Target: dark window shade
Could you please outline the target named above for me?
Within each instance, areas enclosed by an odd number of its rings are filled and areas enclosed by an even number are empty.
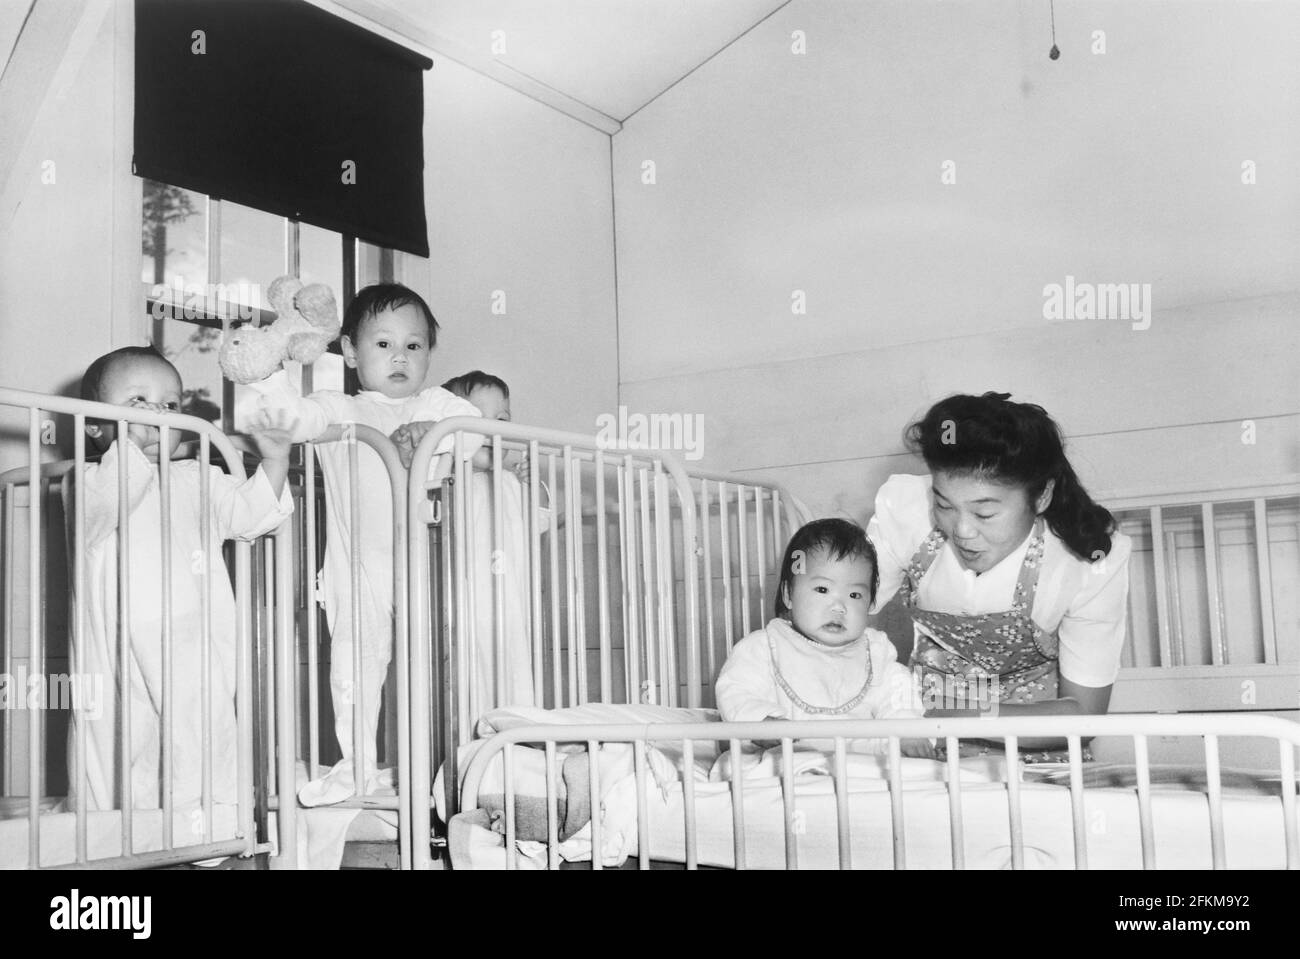
[[[136,0],[135,113],[135,174],[296,219],[376,244],[428,257],[423,187],[423,71],[433,65],[429,60],[300,0]],[[355,163],[355,184],[344,183],[344,162]],[[197,30],[203,30],[205,53],[193,53]]]

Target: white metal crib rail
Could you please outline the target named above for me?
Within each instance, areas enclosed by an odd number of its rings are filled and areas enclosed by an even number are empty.
[[[704,700],[711,705],[713,682],[735,642],[770,620],[785,545],[794,532],[813,518],[806,506],[778,484],[689,468],[685,471],[695,492],[701,566],[705,667],[709,680]]]
[[[535,702],[556,706],[588,702],[686,701],[698,706],[711,677],[702,676],[698,608],[698,562],[695,505],[689,479],[672,455],[656,450],[607,450],[592,436],[476,418],[456,417],[443,420],[420,441],[410,469],[410,590],[413,829],[415,836],[429,836],[431,774],[437,760],[446,761],[454,785],[455,750],[472,736],[472,720],[492,705],[505,705],[509,644],[526,642]],[[504,455],[525,454],[531,467],[520,498],[527,557],[513,567],[506,538]],[[479,529],[471,518],[475,507],[467,445],[484,436],[490,457],[490,531]],[[435,448],[449,436],[453,449],[451,472],[431,500],[425,480]],[[506,590],[527,592],[526,636],[507,636]],[[495,677],[493,702],[481,702],[474,663],[491,652]],[[489,543],[492,553],[491,597],[477,595],[478,552]],[[477,610],[491,601],[493,636],[478,637]],[[428,866],[427,846],[417,842],[415,865]],[[681,570],[681,602],[675,598],[675,570]],[[435,634],[448,638],[435,653],[431,641]],[[433,528],[440,534],[436,555],[431,554]],[[550,507],[542,507],[542,493],[550,493]],[[589,650],[588,635],[596,637],[597,647]],[[681,539],[671,534],[676,521]]]
[[[1300,672],[1300,601],[1296,573],[1300,566],[1300,476],[1269,484],[1237,488],[1112,496],[1105,500],[1123,532],[1132,537],[1134,553],[1130,562],[1129,629],[1115,705],[1132,710],[1184,710],[1295,709]]]
[[[646,793],[649,777],[646,748],[655,743],[681,744],[684,761],[683,781],[685,866],[698,868],[698,825],[692,761],[696,744],[725,742],[736,756],[745,741],[780,739],[785,868],[799,868],[799,834],[792,758],[795,741],[811,738],[834,741],[832,770],[839,868],[853,868],[846,760],[848,740],[888,738],[888,783],[894,868],[908,868],[905,828],[906,802],[900,760],[901,738],[935,738],[947,747],[946,787],[952,868],[965,868],[962,780],[958,746],[961,739],[1003,739],[1008,757],[1017,754],[1019,740],[1032,737],[1062,738],[1068,743],[1070,804],[1075,867],[1088,869],[1088,830],[1082,740],[1097,736],[1130,736],[1135,748],[1142,868],[1157,868],[1151,773],[1147,747],[1150,737],[1182,736],[1203,738],[1212,861],[1215,869],[1226,868],[1224,801],[1218,746],[1223,737],[1260,737],[1277,742],[1286,864],[1289,869],[1300,869],[1300,844],[1298,840],[1296,752],[1300,747],[1300,724],[1264,716],[1183,714],[1154,716],[1132,715],[1008,717],[988,718],[610,725],[540,725],[520,727],[495,735],[477,751],[464,773],[460,808],[476,809],[481,784],[493,761],[502,756],[504,829],[506,867],[518,868],[515,749],[520,744],[545,744],[548,866],[559,869],[556,746],[562,742],[584,746],[588,760],[592,869],[601,869],[602,795],[597,754],[602,744],[633,744],[639,868],[649,868],[650,854]],[[1020,777],[1009,770],[1005,783],[1012,868],[1025,868],[1025,822]],[[734,867],[746,868],[744,768],[730,782]]]
[[[403,869],[412,863],[410,800],[411,729],[408,613],[407,475],[391,439],[371,427],[352,423],[335,425],[305,447],[302,475],[300,519],[292,533],[287,525],[276,538],[275,557],[278,581],[287,585],[275,606],[274,692],[262,720],[276,732],[275,766],[267,774],[276,785],[268,805],[277,812],[279,850],[275,868],[296,868],[299,803],[297,797],[296,764],[303,759],[310,779],[317,774],[321,758],[320,717],[319,621],[316,609],[316,576],[318,547],[324,535],[317,527],[318,507],[316,446],[344,443],[346,458],[346,511],[352,546],[348,587],[351,593],[352,687],[352,724],[353,792],[350,798],[329,804],[331,809],[352,808],[396,811],[398,822],[398,850]],[[361,447],[367,447],[379,457],[387,474],[392,505],[393,660],[396,672],[395,687],[388,690],[397,705],[393,715],[396,731],[395,796],[367,795],[365,779],[358,768],[360,756],[374,755],[378,744],[364,742],[364,684],[361,677],[363,637],[359,611],[362,570],[356,545],[362,533],[361,500],[374,492],[360,488]],[[292,584],[296,578],[303,594],[302,625],[295,629],[296,602]]]
[[[50,761],[46,709],[28,710],[26,757],[28,867],[84,868],[156,866],[265,851],[270,845],[258,844],[254,825],[250,543],[234,542],[235,664],[237,743],[237,798],[232,839],[214,838],[211,582],[227,574],[210,566],[213,529],[208,469],[214,449],[234,479],[244,480],[242,461],[234,445],[212,425],[198,418],[0,388],[0,406],[27,410],[28,466],[5,473],[5,571],[4,671],[12,675],[16,635],[11,584],[20,559],[12,549],[16,530],[15,495],[24,485],[28,489],[27,640],[30,674],[48,686],[46,643],[53,639],[46,625],[47,609],[60,598],[48,594],[44,548],[52,483],[62,480],[65,510],[70,499],[71,528],[66,530],[71,570],[68,656],[74,696],[72,724],[77,726],[87,705],[88,688],[77,689],[77,678],[85,681],[88,604],[85,483],[87,421],[116,422],[119,437],[134,423],[158,428],[159,449],[168,449],[172,430],[197,435],[201,470],[202,560],[201,628],[202,790],[197,819],[191,819],[187,845],[174,833],[173,780],[175,765],[172,749],[176,711],[194,704],[173,702],[174,644],[197,638],[173,634],[171,462],[165,455],[158,460],[161,544],[159,592],[162,646],[160,797],[133,797],[131,762],[119,766],[116,811],[121,855],[90,859],[91,810],[87,808],[87,731],[77,734],[69,761],[75,823],[74,854],[66,861],[42,862],[42,821],[46,763]],[[119,520],[128,514],[128,457],[121,457],[117,466],[117,543],[116,688],[104,692],[117,698],[116,740],[124,756],[132,756],[130,694],[132,651],[130,606],[132,573],[130,525]],[[42,463],[42,447],[54,437],[50,413],[72,417],[74,460],[61,463]],[[135,829],[137,812],[161,807],[160,848],[136,852]],[[12,755],[11,716],[5,716],[5,754]],[[107,825],[102,815],[96,817],[96,831]]]

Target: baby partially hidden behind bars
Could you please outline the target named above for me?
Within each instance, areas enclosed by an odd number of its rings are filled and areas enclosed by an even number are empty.
[[[790,540],[784,556],[775,606],[776,618],[735,644],[716,682],[716,701],[723,721],[738,722],[912,718],[922,717],[921,701],[914,677],[897,659],[895,648],[883,632],[866,627],[878,580],[875,550],[862,528],[842,519],[819,519],[800,528]],[[934,759],[934,747],[928,739],[902,739],[901,751],[904,756]],[[850,740],[848,747],[852,752],[883,753],[889,748],[887,739]]]
[[[474,681],[470,695],[462,695],[460,705],[462,729],[489,710],[504,706],[529,706],[534,703],[532,658],[529,646],[529,604],[528,529],[525,516],[524,489],[529,480],[529,464],[526,454],[501,472],[501,551],[497,552],[492,467],[492,449],[490,443],[473,452],[468,521],[472,534],[474,647],[463,666],[473,670]],[[510,388],[502,378],[475,369],[445,382],[442,388],[476,406],[483,418],[510,422]],[[401,427],[391,435],[405,466],[410,467],[412,454],[424,436],[437,423],[415,421]],[[549,523],[549,510],[536,510],[540,530]],[[498,625],[495,600],[498,589],[501,594],[501,620]],[[497,656],[498,631],[504,652],[499,664]]]
[[[86,465],[83,475],[86,595],[78,598],[85,612],[86,628],[77,645],[78,671],[94,678],[105,708],[75,712],[68,763],[71,800],[82,790],[76,774],[77,735],[86,737],[85,802],[87,810],[113,809],[123,795],[125,773],[133,808],[158,808],[162,802],[163,702],[170,703],[172,799],[175,808],[201,800],[205,762],[210,762],[212,799],[227,804],[237,799],[236,650],[236,604],[220,549],[226,539],[250,540],[273,530],[294,510],[286,482],[292,420],[270,415],[251,424],[249,432],[263,460],[250,479],[240,482],[211,464],[207,469],[208,502],[203,501],[204,470],[197,460],[174,460],[182,431],[168,430],[169,526],[162,521],[160,429],[131,424],[123,444],[115,422],[87,420],[86,433],[103,454],[99,462]],[[83,399],[158,412],[179,411],[183,384],[175,367],[150,347],[126,347],[94,360],[82,378]],[[128,568],[119,572],[119,475],[125,457]],[[163,663],[164,628],[170,615],[171,685],[166,684]],[[170,610],[164,611],[163,536],[169,545]],[[128,627],[127,661],[119,659],[119,618]],[[210,701],[210,756],[203,751],[206,701]],[[124,705],[130,712],[129,749],[119,730]],[[120,577],[129,577],[126,609],[118,613]],[[210,671],[204,684],[205,591]],[[121,670],[128,670],[128,703],[119,702]],[[204,552],[203,527],[209,527],[208,551]]]

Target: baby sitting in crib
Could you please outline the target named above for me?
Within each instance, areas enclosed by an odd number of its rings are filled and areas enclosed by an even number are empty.
[[[819,519],[800,528],[790,540],[784,556],[776,601],[776,618],[735,644],[716,682],[716,701],[723,721],[919,718],[923,713],[914,677],[897,659],[896,651],[884,633],[866,626],[878,581],[876,554],[862,527],[842,519]],[[935,749],[927,739],[902,739],[902,755],[933,759]],[[854,752],[885,752],[887,739],[850,742]]]
[[[206,471],[209,495],[206,512],[201,497],[202,465],[193,459],[169,462],[169,530],[162,529],[160,458],[171,460],[181,440],[181,430],[169,430],[168,450],[160,450],[160,429],[136,424],[127,429],[128,443],[119,442],[116,422],[87,420],[86,432],[103,454],[99,463],[87,465],[79,481],[83,488],[86,596],[81,597],[87,626],[77,645],[79,673],[102,677],[108,703],[98,718],[75,713],[69,752],[70,795],[78,795],[76,736],[86,737],[85,807],[90,810],[116,808],[124,768],[128,770],[133,808],[159,808],[161,801],[162,708],[165,696],[172,716],[172,802],[178,806],[201,799],[205,758],[211,760],[212,792],[215,802],[233,802],[237,799],[236,654],[236,605],[221,554],[222,541],[233,538],[249,540],[275,529],[293,510],[286,484],[292,420],[266,416],[249,430],[263,461],[251,478],[241,483],[213,465]],[[175,367],[150,347],[127,347],[98,358],[85,372],[80,391],[84,399],[158,412],[179,411],[183,384]],[[130,629],[130,661],[119,664],[119,471],[125,458],[129,595],[124,618]],[[163,665],[163,533],[168,532],[170,580],[171,687],[165,687]],[[211,757],[204,757],[203,598],[206,590],[210,643]],[[130,748],[119,734],[119,670],[129,669]],[[203,527],[211,529],[206,557],[203,548]]]
[[[325,609],[331,637],[330,678],[336,736],[343,758],[324,778],[308,783],[298,794],[305,805],[329,804],[349,798],[354,792],[354,760],[360,764],[363,793],[378,789],[376,743],[382,691],[392,654],[394,624],[392,551],[394,519],[389,475],[378,455],[365,444],[358,444],[360,530],[350,529],[349,443],[335,442],[316,446],[326,485],[326,556],[321,578]],[[442,388],[424,386],[439,327],[430,309],[418,293],[398,284],[375,284],[359,291],[345,310],[340,342],[345,364],[356,371],[361,390],[355,396],[321,390],[304,398],[292,387],[283,371],[251,387],[259,393],[261,408],[289,410],[300,422],[295,441],[314,440],[332,424],[361,423],[388,435],[412,421],[433,422],[452,416],[479,416],[479,409]],[[353,689],[353,618],[350,559],[355,549],[361,571],[357,608],[360,625],[361,689]],[[353,708],[360,704],[363,757],[353,757]],[[465,455],[475,454],[483,437],[469,435]],[[450,438],[437,452],[451,452]]]

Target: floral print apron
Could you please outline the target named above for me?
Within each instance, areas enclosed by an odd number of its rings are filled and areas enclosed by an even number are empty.
[[[939,708],[981,708],[981,704],[1033,702],[1057,698],[1057,634],[1045,632],[1031,617],[1044,548],[1044,520],[1040,517],[1035,523],[1008,611],[971,615],[944,613],[918,608],[917,599],[920,583],[947,540],[936,527],[925,539],[909,563],[900,589],[902,601],[911,619],[926,631],[917,631],[911,663],[920,669],[924,701]]]

